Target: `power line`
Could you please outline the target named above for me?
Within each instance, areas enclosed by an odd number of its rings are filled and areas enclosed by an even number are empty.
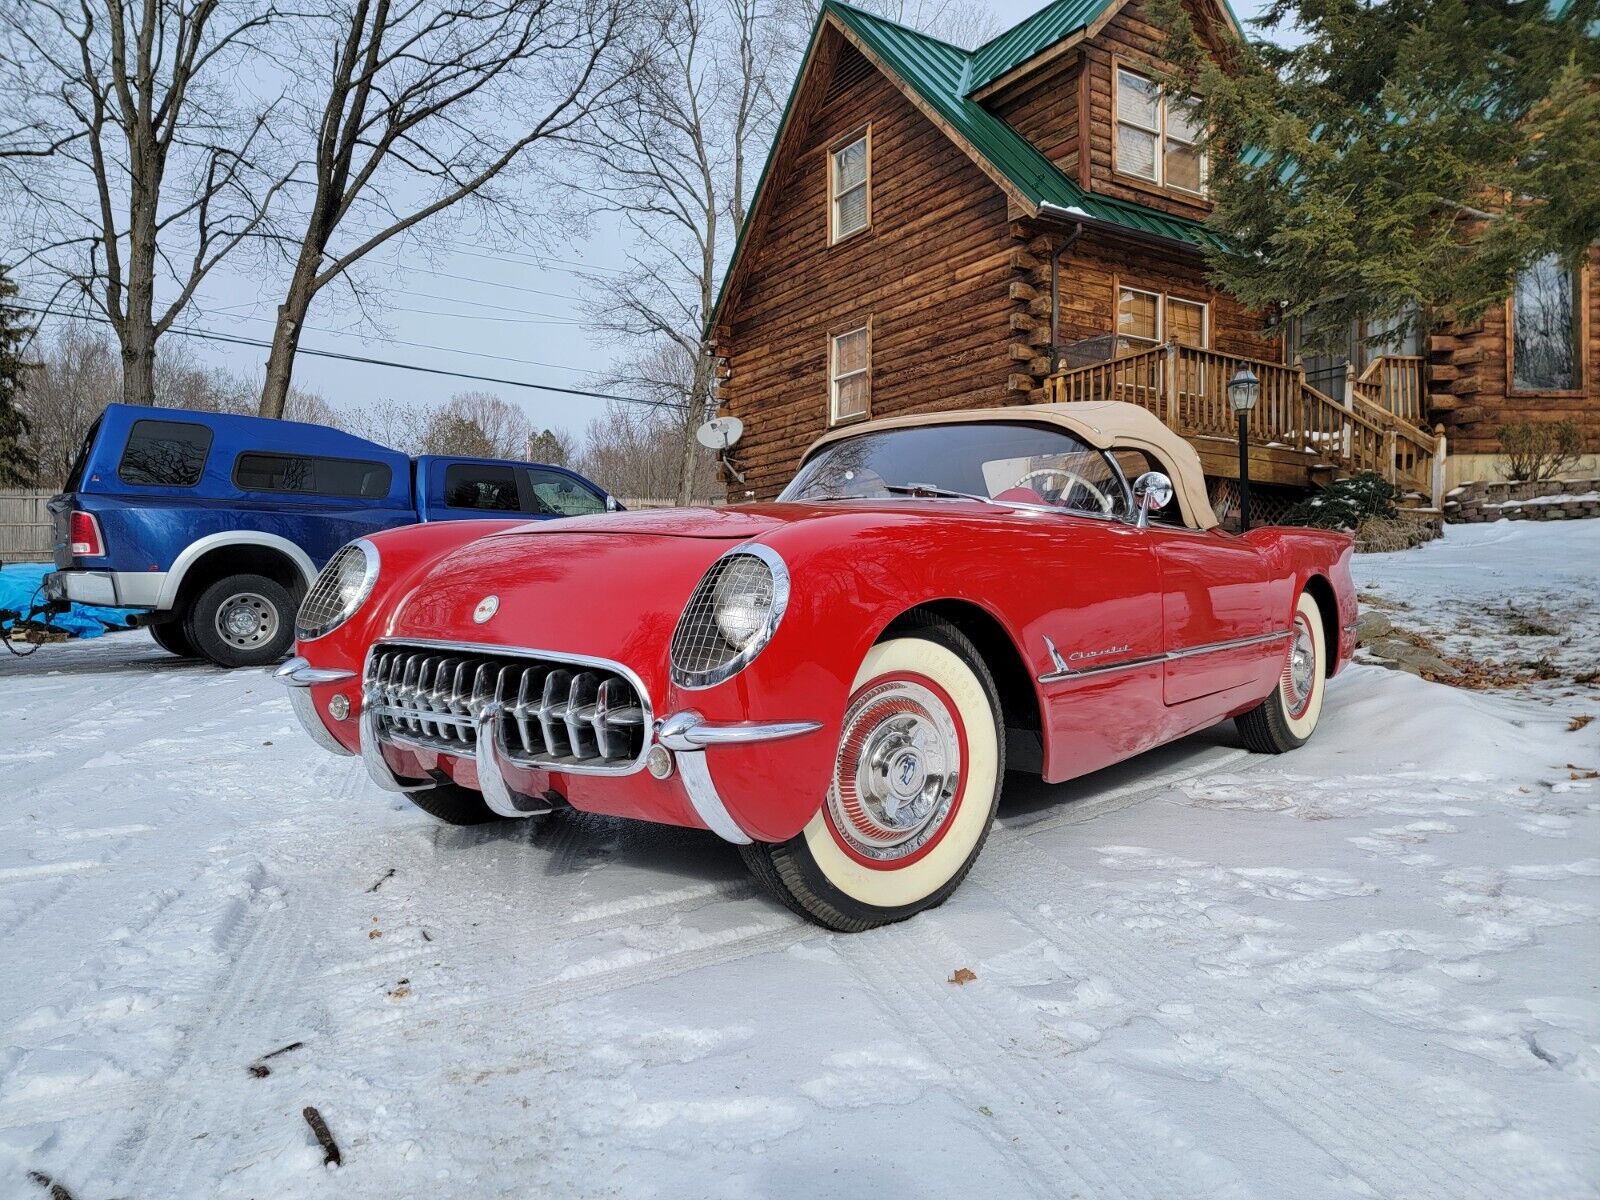
[[[669,402],[476,374],[411,363],[300,346],[297,354],[473,381],[580,397],[644,405],[674,411],[685,411],[686,405]],[[166,332],[199,340],[270,349],[271,343],[264,340],[175,326]],[[36,308],[21,304],[13,306],[38,315],[86,320],[102,324],[111,324],[106,317]],[[539,366],[549,365],[525,360],[489,355],[474,355]],[[422,347],[454,353],[474,354],[474,352],[450,351],[440,347]]]

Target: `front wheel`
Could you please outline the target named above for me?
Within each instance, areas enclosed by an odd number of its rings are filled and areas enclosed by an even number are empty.
[[[852,933],[901,920],[944,902],[972,868],[993,823],[1004,773],[1004,742],[998,696],[991,674],[971,642],[948,622],[920,618],[870,649],[856,677],[843,722],[832,782],[820,809],[798,836],[784,843],[740,847],[753,874],[786,905],[817,924]]]
[[[1308,593],[1301,593],[1292,624],[1290,645],[1276,688],[1261,704],[1236,718],[1236,725],[1247,747],[1258,753],[1283,753],[1303,745],[1312,735],[1320,717],[1327,671],[1327,654],[1322,616],[1318,602]]]
[[[503,819],[490,809],[480,793],[452,784],[442,784],[435,787],[405,793],[408,799],[417,807],[443,823],[459,826],[479,825]]]

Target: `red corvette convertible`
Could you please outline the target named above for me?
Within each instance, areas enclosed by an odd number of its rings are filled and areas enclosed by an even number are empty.
[[[1007,769],[1065,781],[1231,717],[1252,750],[1277,753],[1302,745],[1317,725],[1326,680],[1352,652],[1356,608],[1346,535],[1268,527],[1237,537],[1218,530],[1195,451],[1141,407],[1101,403],[947,412],[864,423],[833,431],[814,444],[778,502],[716,509],[617,513],[523,526],[505,522],[426,524],[384,532],[342,547],[310,590],[297,619],[298,655],[278,670],[311,737],[330,751],[361,756],[374,780],[448,823],[544,814],[559,806],[712,830],[739,847],[757,877],[795,911],[837,930],[864,930],[942,903],[970,869],[990,829]]]

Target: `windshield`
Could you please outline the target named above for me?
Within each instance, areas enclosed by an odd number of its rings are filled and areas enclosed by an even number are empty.
[[[828,445],[807,461],[779,499],[793,501],[816,501],[845,499],[952,498],[967,496],[1004,503],[1039,505],[1098,515],[1130,518],[1133,507],[1123,478],[1109,458],[1061,429],[1013,422],[963,423],[868,432]]]

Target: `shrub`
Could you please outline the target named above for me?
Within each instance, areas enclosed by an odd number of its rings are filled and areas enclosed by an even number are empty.
[[[1507,477],[1511,480],[1536,482],[1550,479],[1576,464],[1582,454],[1582,435],[1575,420],[1566,419],[1552,423],[1535,423],[1527,421],[1500,426],[1498,433]]]
[[[1380,475],[1374,472],[1365,472],[1335,482],[1289,509],[1282,518],[1282,524],[1332,529],[1353,530],[1365,520],[1373,518],[1387,520],[1396,517],[1395,499],[1398,490]]]

